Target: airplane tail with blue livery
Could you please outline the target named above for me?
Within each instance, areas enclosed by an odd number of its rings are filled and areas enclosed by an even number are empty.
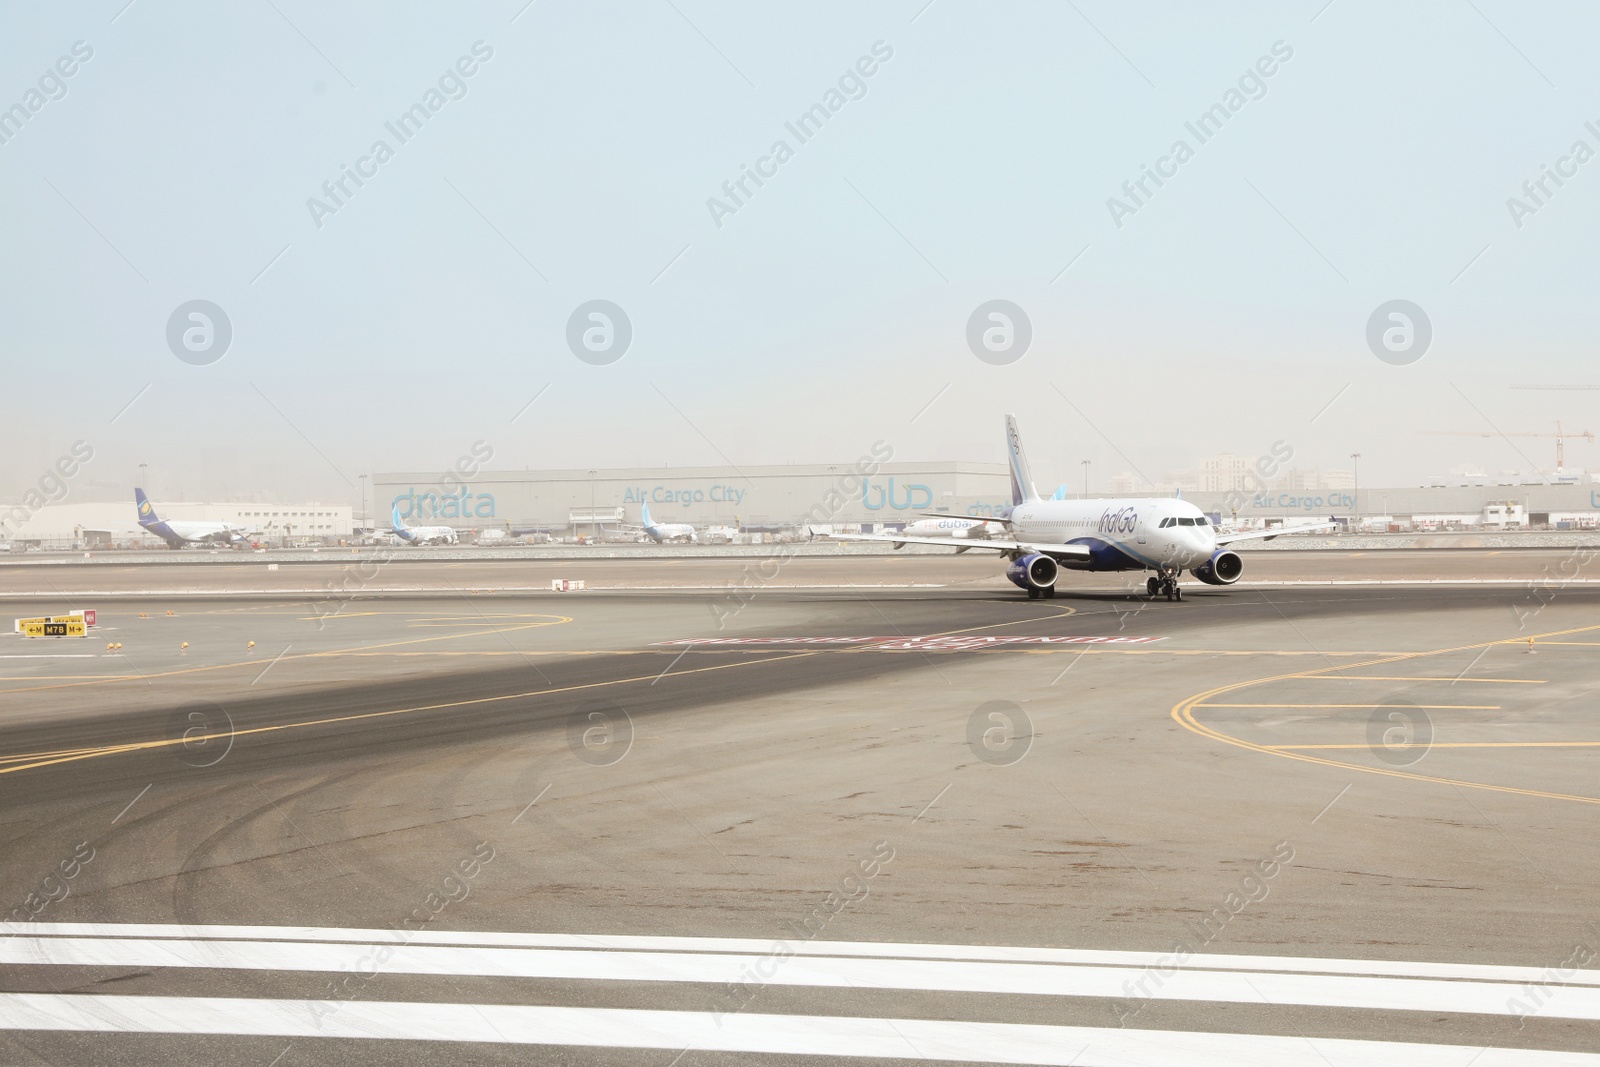
[[[1287,532],[1281,528],[1247,532],[1220,532],[1197,506],[1179,498],[1064,499],[1064,490],[1045,500],[1038,493],[1024,452],[1015,415],[1004,416],[1013,505],[1004,522],[1011,539],[989,538],[952,546],[948,536],[939,538],[900,533],[841,535],[838,539],[884,541],[899,546],[910,543],[956,547],[956,551],[993,550],[1007,558],[1006,578],[1034,599],[1054,597],[1061,570],[1154,572],[1146,581],[1146,594],[1153,599],[1163,594],[1169,601],[1182,600],[1177,578],[1185,569],[1205,585],[1228,586],[1240,580],[1244,567],[1243,558],[1226,546],[1251,538],[1269,539]],[[1309,532],[1337,527],[1332,518],[1326,523],[1294,527],[1292,532]]]
[[[1005,421],[1013,507],[1040,500],[1040,496],[1033,482],[1030,469],[1021,443],[1019,429],[1014,415],[1006,414]]]
[[[174,548],[184,542],[155,512],[152,505],[143,489],[136,486],[135,495],[138,522],[141,528],[161,538]]]

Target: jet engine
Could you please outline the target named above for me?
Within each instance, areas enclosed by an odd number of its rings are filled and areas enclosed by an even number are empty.
[[[1053,588],[1057,579],[1059,568],[1055,560],[1047,555],[1035,553],[1023,556],[1011,562],[1007,567],[1006,576],[1012,583],[1025,590],[1047,590]]]
[[[1239,580],[1243,571],[1243,560],[1237,553],[1228,549],[1219,549],[1205,563],[1191,569],[1191,573],[1201,582],[1211,585],[1231,585]]]

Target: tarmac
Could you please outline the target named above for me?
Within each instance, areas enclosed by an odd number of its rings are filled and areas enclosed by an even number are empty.
[[[1252,554],[1249,584],[1219,589],[1189,582],[1182,603],[1142,599],[1118,576],[1070,575],[1057,599],[1028,601],[979,556],[787,561],[753,587],[740,585],[745,561],[399,562],[336,597],[323,584],[352,565],[0,568],[14,614],[98,607],[90,639],[0,638],[0,803],[7,815],[0,885],[11,918],[0,946],[0,1046],[6,1062],[335,1063],[393,1059],[630,1064],[989,1062],[1064,1063],[1593,1063],[1599,1054],[1595,849],[1599,594],[1571,550]],[[551,577],[584,578],[585,592],[550,593]]]

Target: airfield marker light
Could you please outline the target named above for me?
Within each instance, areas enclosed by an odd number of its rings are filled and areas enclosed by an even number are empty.
[[[250,640],[247,644],[247,648],[252,649],[255,647],[256,642]]]
[[[189,643],[187,641],[183,641],[180,646],[181,650],[185,650],[189,647]]]
[[[1528,646],[1526,650],[1526,654],[1535,654],[1534,642],[1535,640],[1533,636],[1529,636],[1528,641]]]

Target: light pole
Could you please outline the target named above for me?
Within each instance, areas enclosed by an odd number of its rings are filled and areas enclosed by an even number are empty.
[[[358,476],[360,484],[360,501],[361,523],[363,531],[366,529],[367,523],[366,488],[366,483],[367,475],[361,472]]]
[[[591,500],[591,515],[592,535],[597,542],[598,540],[598,523],[595,511],[595,478],[597,471],[592,469],[587,472],[590,478]]]
[[[1084,479],[1084,487],[1083,496],[1086,500],[1089,496],[1089,479],[1090,465],[1091,461],[1088,459],[1084,459],[1080,461],[1083,467]]]
[[[1360,452],[1349,455],[1353,462],[1353,497],[1352,520],[1352,532],[1359,532],[1359,466]]]
[[[148,465],[145,463],[138,464],[140,475],[140,488],[144,489],[148,495],[150,488],[147,479],[147,469]]]

